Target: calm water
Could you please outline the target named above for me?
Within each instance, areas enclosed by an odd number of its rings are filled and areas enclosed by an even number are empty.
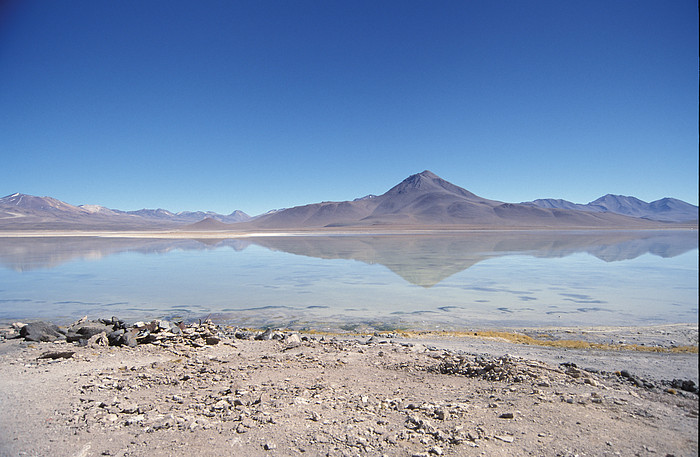
[[[621,232],[479,232],[445,236],[328,236],[276,237],[218,240],[180,240],[97,238],[0,238],[0,320],[45,319],[68,321],[82,316],[107,317],[114,315],[130,320],[163,317],[193,319],[208,316],[238,325],[325,328],[459,328],[513,326],[654,324],[698,321],[698,239],[696,231]]]

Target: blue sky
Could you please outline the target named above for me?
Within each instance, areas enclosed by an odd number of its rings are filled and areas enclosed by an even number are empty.
[[[15,0],[0,3],[0,196],[16,192],[52,196],[73,204],[97,204],[125,210],[160,207],[174,210],[246,211],[250,214],[324,200],[345,200],[385,191],[409,175],[426,169],[485,198],[514,202],[550,197],[585,203],[607,193],[633,195],[647,201],[669,196],[698,203],[698,7],[695,1],[404,1],[106,1],[31,2]]]

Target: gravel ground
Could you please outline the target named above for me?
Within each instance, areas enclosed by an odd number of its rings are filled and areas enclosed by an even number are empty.
[[[697,379],[698,354],[643,353],[631,351],[567,350],[511,344],[497,339],[441,337],[431,334],[408,338],[384,335],[353,337],[274,333],[261,340],[224,331],[211,340],[199,328],[190,335],[158,338],[134,347],[105,346],[99,338],[80,344],[63,341],[35,343],[14,339],[0,340],[0,456],[171,456],[175,455],[226,456],[233,455],[260,456],[427,456],[440,455],[471,456],[609,456],[698,456],[698,396],[687,381]],[[625,329],[648,343],[679,344],[681,333],[697,345],[697,324],[661,330],[657,327]],[[623,335],[622,329],[607,329],[613,335]]]

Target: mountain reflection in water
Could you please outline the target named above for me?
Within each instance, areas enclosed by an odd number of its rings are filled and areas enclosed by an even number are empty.
[[[316,258],[356,260],[368,264],[381,264],[410,283],[428,288],[459,272],[467,269],[484,260],[498,257],[520,255],[548,258],[559,258],[583,252],[608,262],[634,259],[647,253],[666,258],[677,256],[698,248],[697,231],[489,231],[439,235],[354,235],[270,237],[223,239],[152,239],[85,237],[25,238],[0,238],[0,264],[17,272],[53,268],[68,261],[98,259],[124,252],[136,252],[146,254],[161,254],[176,250],[190,251],[229,248],[239,252],[254,244],[272,250]]]

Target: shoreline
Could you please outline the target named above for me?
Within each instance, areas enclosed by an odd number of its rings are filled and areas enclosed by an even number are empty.
[[[184,239],[225,239],[267,237],[324,236],[399,236],[450,235],[487,232],[492,233],[561,232],[612,232],[621,231],[644,232],[683,231],[698,231],[698,225],[684,225],[676,224],[666,227],[541,227],[513,227],[491,226],[456,227],[452,226],[424,227],[338,227],[238,230],[218,230],[186,231],[175,229],[132,230],[28,230],[0,230],[0,238],[31,238],[76,237],[131,238]]]
[[[234,335],[238,332],[253,334],[274,331],[283,334],[297,334],[310,338],[336,339],[346,341],[360,341],[364,339],[377,338],[388,341],[434,347],[440,349],[493,356],[511,355],[535,359],[543,362],[557,364],[564,357],[569,362],[599,370],[613,372],[625,369],[636,373],[655,382],[665,382],[677,378],[692,380],[696,384],[700,385],[700,376],[698,363],[699,327],[697,323],[684,323],[635,326],[564,326],[530,327],[475,327],[458,331],[450,330],[404,330],[330,331],[314,329],[302,330],[278,327],[249,328],[227,323],[217,323],[208,319],[191,319],[180,324],[181,327],[199,325],[203,322],[208,322],[224,334]],[[19,328],[27,323],[43,323],[44,321],[33,319],[23,323],[0,321],[0,345],[19,338]],[[173,322],[159,319],[147,322],[124,323],[124,328],[128,329],[134,326],[155,325],[173,326]],[[63,334],[75,327],[75,323],[69,325],[56,325]],[[107,318],[101,320],[92,322],[108,322]],[[60,340],[66,340],[62,334]],[[86,317],[77,322],[85,321]]]

